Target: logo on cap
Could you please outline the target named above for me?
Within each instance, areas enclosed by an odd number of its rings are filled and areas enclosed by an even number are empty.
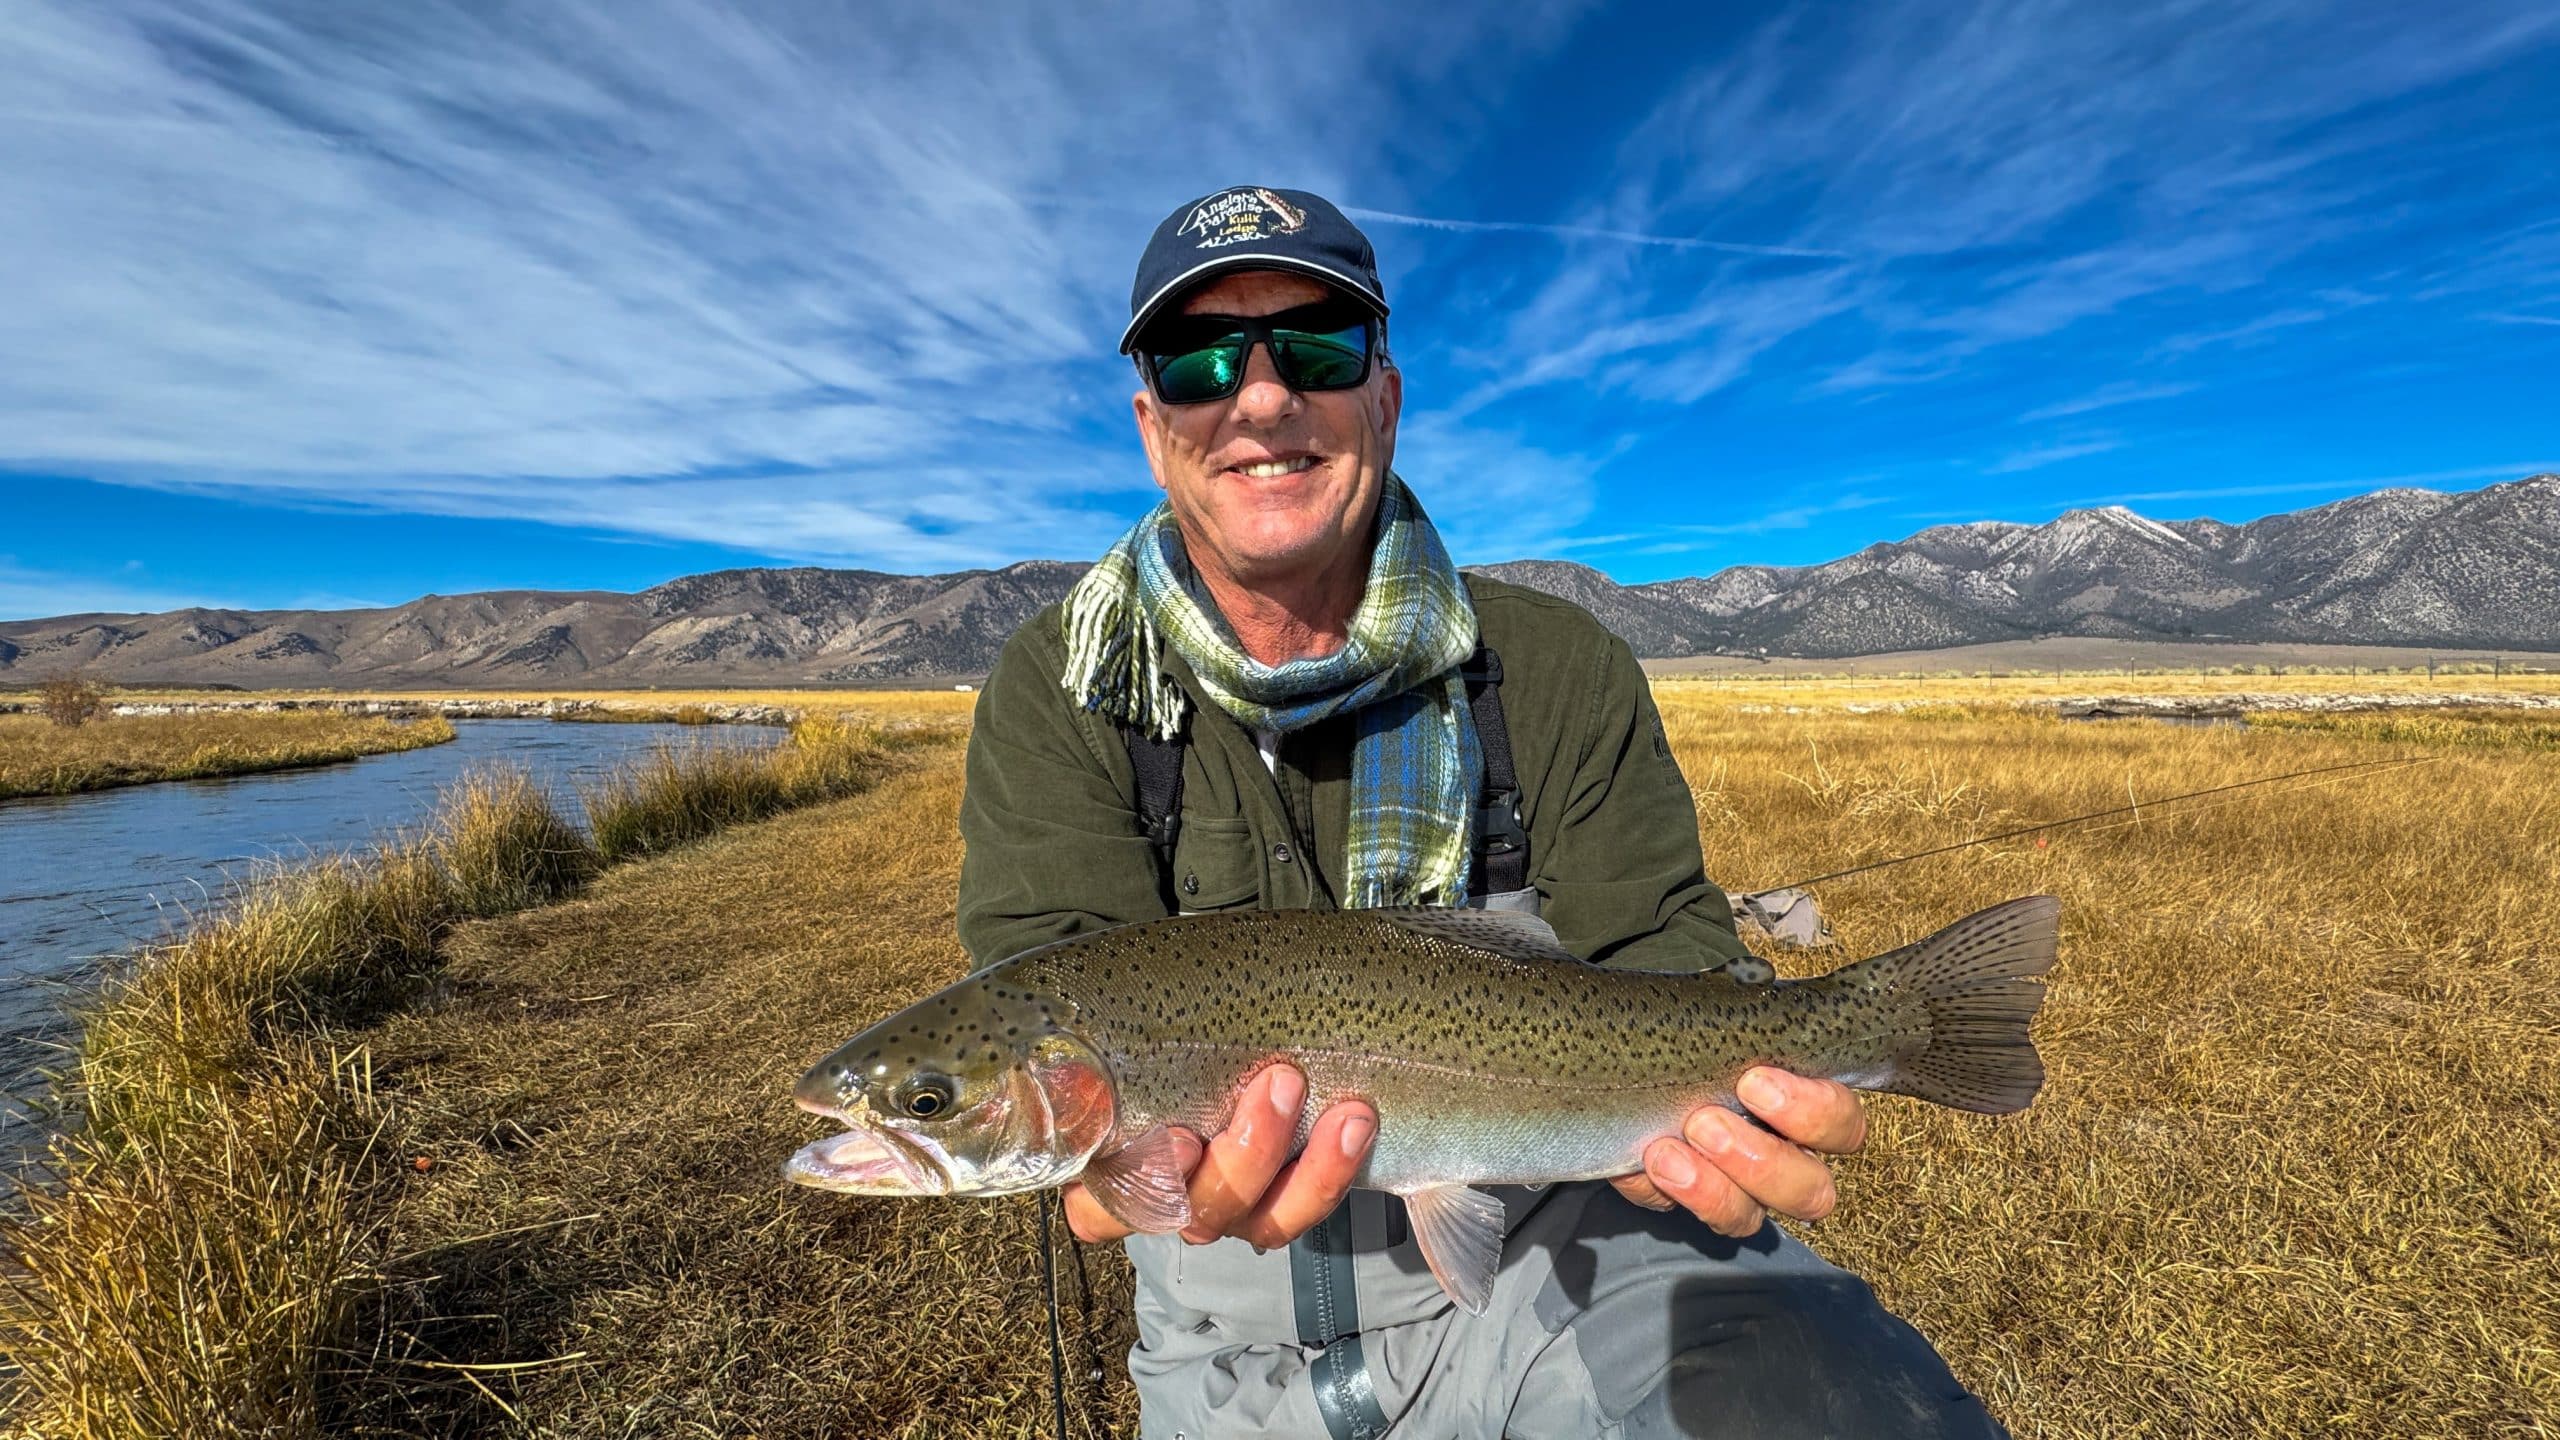
[[[1241,186],[1208,199],[1197,206],[1176,233],[1182,237],[1199,236],[1195,249],[1208,249],[1261,240],[1298,231],[1307,224],[1307,215],[1268,189]]]

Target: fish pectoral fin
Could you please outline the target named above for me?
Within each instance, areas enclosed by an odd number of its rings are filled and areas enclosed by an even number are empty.
[[[1444,1185],[1403,1195],[1420,1250],[1443,1290],[1471,1315],[1481,1315],[1487,1307],[1502,1254],[1506,1214],[1504,1204],[1493,1195],[1466,1185]]]
[[[1168,1127],[1159,1123],[1119,1148],[1088,1161],[1081,1178],[1089,1194],[1117,1221],[1140,1233],[1167,1233],[1189,1225],[1191,1218],[1186,1177],[1180,1165],[1181,1153]]]

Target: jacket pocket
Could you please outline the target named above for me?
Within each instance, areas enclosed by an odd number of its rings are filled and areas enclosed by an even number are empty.
[[[1257,900],[1261,887],[1260,858],[1248,819],[1241,817],[1185,817],[1181,822],[1172,865],[1173,888],[1180,911],[1187,913],[1233,908]]]

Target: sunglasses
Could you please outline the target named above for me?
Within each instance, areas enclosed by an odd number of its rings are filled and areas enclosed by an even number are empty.
[[[1166,317],[1140,337],[1136,350],[1138,366],[1158,399],[1168,404],[1193,404],[1228,398],[1239,390],[1253,344],[1260,343],[1267,349],[1280,380],[1295,392],[1353,389],[1366,381],[1371,367],[1374,315],[1364,306],[1350,300],[1326,300],[1264,316],[1186,315]]]

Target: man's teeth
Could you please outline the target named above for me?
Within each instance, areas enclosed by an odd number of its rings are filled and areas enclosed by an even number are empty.
[[[1314,467],[1318,460],[1310,455],[1292,460],[1261,462],[1239,467],[1240,472],[1252,478],[1271,478],[1305,471]]]

